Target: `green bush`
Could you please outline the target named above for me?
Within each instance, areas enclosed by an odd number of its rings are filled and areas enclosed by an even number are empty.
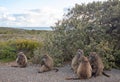
[[[120,50],[114,50],[113,53],[114,59],[115,57],[114,63],[115,61],[115,68],[116,68],[120,69]]]
[[[56,63],[62,63],[67,61],[71,61],[71,60],[76,53],[76,52],[78,48],[83,49],[86,56],[88,56],[89,52],[93,52],[92,51],[99,53],[101,57],[105,66],[105,69],[109,69],[115,67],[116,67],[120,68],[119,62],[120,58],[120,35],[120,27],[119,29],[120,23],[120,19],[119,21],[120,15],[120,1],[118,0],[109,0],[105,2],[96,2],[85,4],[81,4],[83,5],[76,4],[75,7],[71,8],[62,20],[57,22],[55,26],[51,28],[53,28],[53,34],[49,36],[50,37],[46,39],[45,49],[47,51],[55,57]]]
[[[39,48],[37,47],[42,48],[43,46],[43,42],[39,42],[35,40],[23,39],[17,39],[19,40],[11,41],[11,46],[14,46],[16,48],[17,52],[19,51],[23,51],[27,56],[28,58],[32,58],[34,55],[34,53],[33,53],[35,49]]]
[[[15,48],[11,46],[9,46],[8,42],[0,42],[1,43],[0,46],[1,46],[0,51],[0,59],[10,58],[15,59],[16,55]]]
[[[16,54],[20,51],[23,51],[29,60],[30,59],[33,57],[35,57],[33,56],[37,54],[34,54],[34,50],[38,49],[37,48],[41,49],[43,46],[43,42],[39,42],[34,40],[20,39],[17,40],[12,40],[8,41],[0,42],[0,47],[1,45],[0,50],[0,59],[8,59],[6,58],[10,59],[9,58],[15,59],[16,58]]]
[[[34,56],[33,57],[32,59],[31,57],[31,62],[34,64],[40,64],[40,62],[42,54],[42,48],[39,48],[39,47],[33,51]]]

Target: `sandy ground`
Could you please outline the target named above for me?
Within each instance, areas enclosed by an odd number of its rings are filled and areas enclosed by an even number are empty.
[[[103,76],[99,76],[95,78],[95,77],[90,78],[92,79],[82,80],[65,80],[66,77],[76,77],[76,76],[70,68],[70,65],[67,65],[63,67],[60,67],[58,72],[56,72],[53,70],[48,72],[42,73],[37,73],[37,72],[39,68],[39,66],[34,65],[26,67],[27,68],[17,68],[11,67],[8,65],[0,65],[0,82],[120,82],[120,70],[113,69],[110,71],[104,71],[108,74],[110,74],[110,77],[109,78],[102,75]]]

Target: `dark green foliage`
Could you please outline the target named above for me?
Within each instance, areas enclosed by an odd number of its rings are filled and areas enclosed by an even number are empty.
[[[15,58],[16,57],[15,54],[17,54],[13,51],[15,51],[15,48],[9,46],[5,46],[1,48],[0,51],[0,59],[5,58]]]
[[[70,9],[63,20],[57,22],[55,27],[52,27],[54,31],[53,34],[54,35],[50,35],[48,40],[47,40],[45,49],[51,54],[53,54],[53,55],[58,62],[61,63],[68,61],[71,61],[72,57],[76,54],[77,49],[80,48],[84,50],[86,56],[87,54],[88,56],[89,52],[94,51],[98,53],[102,58],[106,69],[109,69],[113,67],[119,67],[120,54],[119,50],[120,50],[120,28],[120,1],[118,0],[108,0],[110,1],[102,2],[96,2],[85,4],[80,5],[76,4],[74,8]]]
[[[8,42],[0,42],[0,60],[3,59],[8,59],[13,60],[17,57],[16,56],[15,48],[11,46],[9,46]]]

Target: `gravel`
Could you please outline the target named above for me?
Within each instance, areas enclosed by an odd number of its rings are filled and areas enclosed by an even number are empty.
[[[37,73],[37,72],[39,68],[39,66],[33,65],[29,66],[25,68],[17,68],[11,67],[8,65],[0,65],[0,82],[120,82],[120,70],[114,69],[113,69],[110,71],[104,71],[108,74],[110,74],[110,77],[109,78],[102,75],[103,76],[99,76],[95,78],[95,77],[90,78],[92,79],[82,80],[65,80],[66,77],[77,77],[70,68],[70,65],[67,65],[63,67],[60,67],[58,72],[56,72],[53,70],[48,72],[42,73]]]

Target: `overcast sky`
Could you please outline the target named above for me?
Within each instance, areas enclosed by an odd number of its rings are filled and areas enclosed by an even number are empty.
[[[46,27],[53,26],[56,21],[59,20],[63,18],[63,14],[64,14],[67,8],[70,8],[74,6],[76,2],[77,3],[79,4],[83,3],[86,3],[96,1],[107,1],[105,0],[0,0],[0,26],[9,27],[27,27],[25,26],[30,27]]]

